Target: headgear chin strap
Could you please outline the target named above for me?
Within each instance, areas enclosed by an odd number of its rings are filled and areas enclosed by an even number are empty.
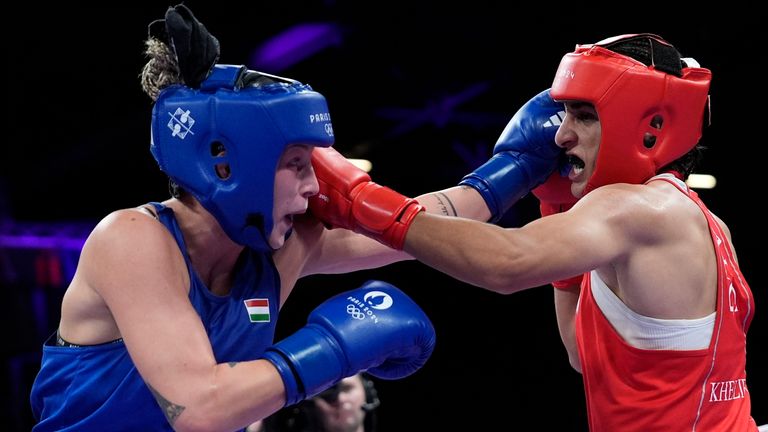
[[[310,87],[296,81],[248,70],[244,66],[216,65],[198,90],[178,84],[168,87],[160,93],[153,110],[151,151],[162,171],[191,194],[215,217],[226,233],[233,241],[260,251],[271,251],[268,240],[273,227],[274,183],[277,164],[283,152],[289,145],[298,144],[327,147],[334,143],[333,131],[325,98]]]
[[[701,136],[703,118],[707,107],[711,72],[707,69],[682,64],[678,51],[659,36],[647,34],[617,36],[594,44],[578,45],[574,52],[566,54],[561,61],[551,89],[551,96],[558,101],[581,101],[593,104],[601,122],[602,136],[594,171],[586,186],[584,194],[595,188],[612,183],[642,183],[654,175],[662,168],[694,148]],[[625,42],[646,47],[651,60],[651,66],[614,51],[609,48]],[[654,63],[654,54],[676,63],[670,68]],[[680,76],[668,73],[676,68]]]

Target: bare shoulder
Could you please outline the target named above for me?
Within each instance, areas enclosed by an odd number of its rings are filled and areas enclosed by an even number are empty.
[[[135,254],[140,251],[144,252],[148,249],[160,249],[159,253],[166,250],[170,247],[178,249],[177,245],[168,231],[164,226],[151,216],[138,209],[122,209],[111,213],[98,223],[87,240],[83,252],[94,249],[102,253],[109,251],[108,255]]]
[[[160,274],[177,269],[179,264],[184,265],[183,257],[175,241],[164,225],[140,209],[123,209],[111,213],[99,222],[86,241],[81,254],[81,270],[85,272],[84,276],[90,285],[100,292],[120,284],[119,280],[135,278],[139,275],[155,272]]]
[[[188,274],[183,257],[173,238],[164,226],[143,210],[127,209],[113,212],[102,220],[91,233],[82,250],[77,270],[63,298],[60,328],[63,337],[74,343],[87,344],[100,343],[122,337],[134,321],[138,324],[141,320],[125,320],[120,327],[117,323],[118,317],[126,315],[131,308],[146,312],[148,306],[158,304],[159,290],[165,289],[171,293],[168,297],[178,298],[186,294],[184,287],[188,285]]]
[[[593,190],[577,202],[573,209],[586,214],[597,220],[630,226],[638,222],[641,215],[647,216],[648,210],[648,198],[639,185],[619,184],[610,184]]]
[[[589,218],[607,223],[629,236],[636,241],[652,243],[674,239],[680,223],[699,212],[697,207],[672,186],[664,184],[659,187],[644,185],[620,184],[612,184],[595,189],[580,200],[574,208]]]

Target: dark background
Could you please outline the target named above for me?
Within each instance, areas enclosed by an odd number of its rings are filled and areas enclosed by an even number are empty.
[[[763,90],[765,80],[757,59],[766,42],[755,12],[729,1],[727,6],[672,15],[657,4],[627,5],[629,12],[618,14],[596,4],[539,2],[521,9],[513,4],[476,1],[449,6],[437,1],[341,2],[185,2],[222,44],[221,62],[241,64],[307,82],[328,98],[339,150],[347,156],[372,159],[374,179],[410,196],[448,187],[486,159],[510,116],[529,98],[550,85],[560,57],[577,43],[589,43],[621,33],[656,32],[713,71],[712,96],[713,124],[702,141],[709,148],[700,172],[717,176],[717,188],[699,192],[709,207],[729,224],[742,269],[754,292],[758,309],[749,335],[748,380],[756,422],[768,424],[768,371],[765,272],[759,272],[758,252],[766,239],[762,214],[752,209],[762,202],[765,155]],[[169,1],[137,6],[137,2],[88,7],[66,1],[51,7],[28,2],[3,15],[17,27],[3,26],[4,73],[4,111],[0,179],[0,235],[80,238],[109,211],[167,197],[167,186],[148,150],[151,100],[141,92],[138,78],[144,59],[142,52],[147,23],[162,16]],[[468,427],[472,430],[518,430],[520,424],[541,425],[548,430],[586,431],[585,408],[580,376],[571,370],[557,333],[550,286],[503,296],[463,284],[413,261],[347,275],[309,277],[301,280],[282,312],[278,337],[297,330],[313,307],[334,293],[353,288],[372,278],[387,280],[405,290],[427,311],[437,330],[438,342],[432,359],[418,373],[397,382],[376,381],[382,401],[379,413],[381,431]],[[0,282],[6,303],[0,334],[3,400],[11,401],[0,421],[14,431],[32,427],[27,392],[39,364],[40,343],[57,327],[59,302],[77,260],[77,248],[5,246],[0,249]],[[301,23],[320,23],[333,30],[319,42],[322,49],[287,67],[273,70],[251,62],[254,50],[285,29]],[[536,202],[528,196],[502,222],[508,226],[519,225],[536,216]]]

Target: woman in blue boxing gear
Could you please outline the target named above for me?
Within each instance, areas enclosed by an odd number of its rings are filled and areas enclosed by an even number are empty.
[[[411,257],[348,230],[326,230],[315,217],[303,217],[310,198],[329,185],[372,200],[375,205],[332,214],[333,206],[317,209],[322,221],[343,220],[386,244],[398,245],[409,220],[422,210],[487,220],[491,214],[481,194],[471,187],[460,186],[412,200],[380,187],[352,169],[331,174],[322,168],[324,153],[312,165],[312,155],[333,145],[333,129],[324,97],[300,82],[218,63],[219,43],[184,5],[169,8],[164,19],[151,24],[147,50],[150,59],[141,78],[145,91],[154,99],[151,152],[171,181],[173,198],[111,213],[98,224],[84,245],[77,271],[63,299],[58,331],[44,344],[41,368],[32,389],[31,404],[38,423],[33,430],[239,430],[285,406],[318,393],[343,378],[364,370],[382,378],[397,379],[415,372],[426,362],[434,347],[435,333],[427,317],[403,292],[383,282],[373,282],[327,301],[310,314],[307,326],[275,345],[273,340],[278,312],[300,277],[321,273],[336,273],[380,266]],[[548,175],[550,167],[543,167],[518,188],[524,193]],[[348,203],[348,197],[326,190],[323,196],[333,205]],[[486,186],[513,188],[497,175]],[[524,143],[514,149],[525,153]],[[511,163],[527,163],[521,157]]]

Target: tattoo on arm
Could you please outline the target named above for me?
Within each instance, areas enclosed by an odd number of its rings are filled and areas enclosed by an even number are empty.
[[[434,194],[434,196],[441,207],[441,214],[448,216],[457,216],[457,212],[451,200],[443,193],[439,192]],[[448,206],[451,206],[449,211]]]
[[[157,401],[161,408],[169,424],[173,426],[178,417],[181,415],[185,408],[184,406],[178,405],[171,402],[166,399],[161,395],[151,386],[147,385]]]
[[[230,362],[226,363],[231,367],[229,368],[234,368],[238,363],[239,362]]]

